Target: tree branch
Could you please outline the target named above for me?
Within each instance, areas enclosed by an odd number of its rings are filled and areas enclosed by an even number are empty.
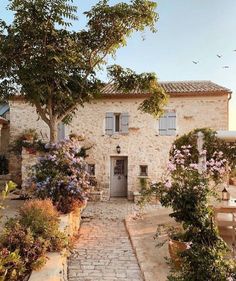
[[[36,104],[35,102],[36,109],[38,113],[44,122],[48,125],[50,124],[50,121],[47,117],[44,111],[38,102]]]

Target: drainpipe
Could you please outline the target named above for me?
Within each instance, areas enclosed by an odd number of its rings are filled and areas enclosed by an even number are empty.
[[[227,109],[228,123],[227,129],[228,128],[229,130],[229,101],[231,100],[232,96],[232,92],[229,92],[228,98]]]
[[[1,147],[2,138],[1,140],[2,137],[1,132],[2,134],[2,130],[3,124],[0,123],[0,152],[1,154],[2,145]]]

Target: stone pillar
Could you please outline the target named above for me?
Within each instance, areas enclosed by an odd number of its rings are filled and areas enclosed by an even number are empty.
[[[205,171],[206,169],[206,155],[207,154],[203,153],[204,135],[202,132],[198,132],[197,137],[197,148],[199,153],[198,168],[199,173],[201,173]]]

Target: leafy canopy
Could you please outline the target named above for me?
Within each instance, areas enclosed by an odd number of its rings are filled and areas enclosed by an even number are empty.
[[[48,124],[51,134],[51,140],[55,140],[57,124],[61,121],[66,121],[77,108],[100,94],[104,84],[98,77],[97,72],[107,64],[107,56],[114,56],[118,49],[126,45],[127,39],[134,31],[142,31],[148,28],[155,33],[155,25],[159,15],[155,12],[156,2],[148,0],[133,0],[129,3],[121,3],[111,6],[108,0],[101,0],[88,11],[84,13],[88,20],[86,28],[78,31],[71,30],[72,20],[78,20],[76,15],[77,9],[72,0],[9,0],[9,9],[14,12],[14,20],[9,26],[1,19],[0,24],[0,99],[5,101],[14,96],[21,94],[25,100],[35,106],[40,117]],[[166,101],[165,93],[158,86],[155,75],[147,73],[138,75],[128,69],[123,69],[118,66],[108,67],[109,79],[125,91],[138,86],[142,89],[148,90],[151,94],[150,103],[145,102],[140,108],[146,112],[158,115]]]

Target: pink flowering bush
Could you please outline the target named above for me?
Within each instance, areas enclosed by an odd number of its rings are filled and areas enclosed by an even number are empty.
[[[82,148],[77,140],[73,139],[71,140],[65,140],[56,144],[48,144],[46,148],[50,151],[43,157],[40,157],[37,164],[33,168],[33,180],[35,184],[36,196],[41,199],[50,198],[59,211],[63,213],[67,213],[72,211],[86,202],[87,194],[90,187],[89,183],[90,181],[90,177],[86,170],[86,163],[84,159],[81,155]]]
[[[179,240],[187,243],[187,249],[180,254],[182,263],[180,268],[173,267],[171,273],[168,277],[168,281],[219,281],[236,280],[235,262],[224,260],[228,249],[224,241],[220,238],[217,227],[214,225],[213,216],[213,211],[209,204],[209,198],[215,194],[215,186],[224,180],[224,178],[228,171],[229,164],[234,162],[234,159],[228,159],[227,151],[223,151],[222,146],[216,146],[214,141],[216,137],[208,131],[202,130],[205,135],[205,139],[210,143],[205,143],[203,151],[200,156],[197,147],[197,142],[196,132],[190,133],[188,137],[184,136],[176,140],[171,150],[166,173],[161,181],[151,184],[150,189],[146,190],[143,195],[144,200],[155,194],[159,199],[161,204],[165,207],[171,207],[173,211],[170,215],[175,221],[179,223],[182,229],[181,233],[174,234]],[[201,161],[201,165],[198,164],[199,159],[204,157],[206,161]],[[215,141],[219,144],[222,142]]]

